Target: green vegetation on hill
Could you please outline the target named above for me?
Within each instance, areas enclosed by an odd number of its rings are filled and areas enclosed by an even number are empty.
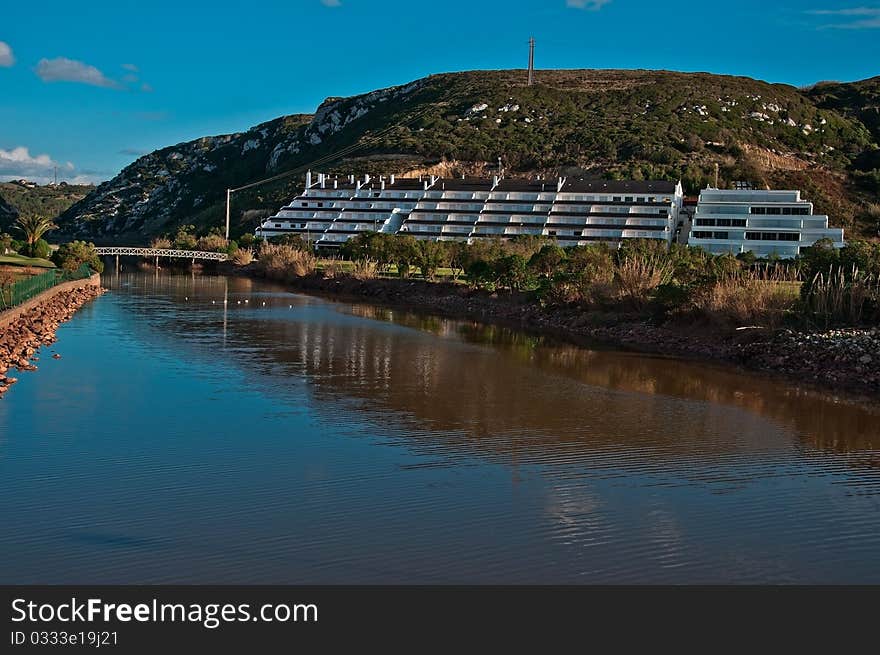
[[[45,185],[29,188],[13,182],[0,183],[0,232],[9,230],[15,219],[16,215],[36,215],[54,218],[62,213],[75,203],[86,197],[95,187],[91,185],[70,185],[64,184],[56,186]],[[6,208],[3,207],[5,201]]]
[[[539,71],[536,86],[526,86],[524,71],[484,71],[436,75],[404,85],[344,99],[327,99],[313,116],[289,116],[270,121],[238,134],[204,138],[160,150],[141,158],[65,212],[57,221],[64,233],[96,239],[148,240],[152,236],[175,233],[180,224],[192,224],[202,233],[224,221],[225,190],[287,171],[297,174],[234,195],[233,236],[252,230],[260,217],[278,208],[301,188],[303,168],[321,160],[316,169],[354,173],[428,172],[441,174],[488,173],[500,157],[508,175],[586,174],[590,176],[681,179],[691,194],[713,181],[717,164],[721,186],[739,180],[777,187],[797,183],[818,206],[851,233],[873,235],[877,229],[867,216],[867,207],[880,198],[880,190],[871,180],[880,178],[876,123],[876,81],[831,86],[819,84],[810,91],[738,77],[658,71]]]

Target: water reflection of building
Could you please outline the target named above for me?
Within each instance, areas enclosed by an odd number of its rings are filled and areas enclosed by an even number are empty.
[[[381,330],[358,322],[282,323],[279,333],[260,335],[256,325],[248,333],[261,340],[272,355],[298,367],[313,383],[317,398],[340,397],[362,401],[364,410],[410,417],[415,427],[440,439],[457,439],[460,445],[542,456],[556,448],[590,451],[610,446],[646,447],[660,456],[693,451],[709,456],[751,449],[790,448],[792,439],[799,439],[812,448],[844,453],[880,449],[880,412],[839,403],[820,393],[723,368],[663,358],[553,344],[541,338],[493,326],[428,317],[361,305],[352,309],[357,316],[387,320],[419,331]],[[273,338],[284,350],[272,349]],[[446,338],[439,341],[421,331]]]
[[[522,463],[562,457],[567,461],[630,450],[667,462],[683,461],[681,455],[717,457],[736,453],[790,449],[793,443],[806,450],[857,454],[859,463],[877,467],[870,455],[880,449],[880,410],[845,404],[823,394],[759,376],[741,374],[729,368],[626,353],[581,348],[491,325],[451,320],[366,305],[343,306],[284,292],[283,288],[247,279],[182,275],[134,276],[145,297],[169,296],[177,303],[190,303],[185,312],[157,312],[154,303],[133,306],[132,311],[143,311],[143,338],[172,339],[185,356],[219,359],[246,372],[249,383],[283,396],[288,380],[305,380],[318,408],[351,402],[414,447],[438,452],[512,457]],[[230,301],[224,311],[208,299],[222,299],[226,292]],[[226,324],[226,342],[217,342]]]

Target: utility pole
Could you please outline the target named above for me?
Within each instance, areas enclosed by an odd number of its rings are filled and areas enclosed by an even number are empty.
[[[534,55],[535,41],[534,37],[530,37],[529,42],[529,53],[528,76],[528,86],[532,86],[534,82]]]
[[[719,180],[719,164],[716,162],[714,166],[715,172],[714,170],[715,181],[714,188],[718,190]]]
[[[228,242],[230,235],[230,210],[231,196],[232,190],[227,187],[226,210],[225,233],[225,237]]]

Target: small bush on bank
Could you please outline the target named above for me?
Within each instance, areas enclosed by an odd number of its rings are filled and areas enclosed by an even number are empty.
[[[643,310],[653,298],[654,293],[662,285],[668,284],[672,280],[673,268],[670,262],[655,254],[635,254],[625,257],[617,266],[614,281],[614,292],[617,300],[626,306],[639,310]]]
[[[50,256],[51,248],[48,242],[43,239],[39,239],[28,247],[23,248],[25,255],[33,258],[46,259]]]
[[[80,268],[81,264],[87,264],[93,272],[102,273],[105,266],[96,252],[94,244],[81,241],[74,241],[63,244],[53,253],[52,260],[58,268],[70,271],[74,271]]]
[[[252,263],[254,259],[253,252],[252,250],[245,248],[239,248],[230,255],[230,261],[237,266],[246,266]]]
[[[352,276],[359,280],[364,280],[375,279],[378,274],[378,267],[376,262],[368,259],[355,261],[352,270]]]
[[[279,245],[265,244],[260,251],[259,258],[260,267],[266,276],[274,279],[285,280],[297,277],[302,277],[313,274],[317,269],[317,259],[312,253],[299,250],[289,245]]]
[[[196,243],[196,250],[211,252],[226,252],[228,248],[228,243],[224,236],[215,233],[211,233],[198,239]]]

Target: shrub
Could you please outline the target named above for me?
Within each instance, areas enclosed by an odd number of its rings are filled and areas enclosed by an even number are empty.
[[[359,280],[366,280],[376,278],[378,273],[378,267],[376,262],[369,259],[360,259],[355,261],[352,271],[352,276]]]
[[[437,269],[442,266],[447,262],[447,252],[444,243],[427,240],[416,241],[416,263],[419,268],[422,275],[425,279],[432,280],[435,278]]]
[[[26,256],[37,258],[45,259],[49,257],[51,251],[51,247],[45,239],[40,239],[30,245],[29,250],[26,246],[25,250],[28,252],[25,252]]]
[[[646,256],[631,255],[622,260],[616,269],[614,280],[614,292],[617,300],[638,310],[642,310],[651,298],[653,293],[662,285],[668,284],[671,280],[673,275],[673,268],[671,264],[660,257],[652,255]]]
[[[303,277],[314,273],[317,268],[317,259],[312,253],[299,250],[289,245],[277,245],[267,244],[260,250],[259,261],[260,267],[267,277],[280,280],[286,280],[296,277]]]
[[[230,255],[230,261],[237,266],[245,266],[251,264],[254,258],[252,250],[245,248],[239,248]]]
[[[409,277],[411,267],[414,265],[418,258],[419,252],[416,239],[410,235],[403,235],[395,238],[393,242],[393,246],[391,254],[391,261],[396,264],[399,276],[405,278]]]
[[[325,261],[323,268],[323,273],[326,278],[334,278],[342,276],[344,272],[343,263],[338,259],[332,258]]]
[[[12,250],[13,240],[12,236],[7,233],[2,233],[0,236],[0,254],[6,254]]]
[[[171,249],[173,244],[168,238],[164,237],[157,237],[152,240],[150,247],[154,249]]]
[[[52,256],[52,260],[58,267],[68,271],[75,271],[83,264],[88,264],[92,271],[100,273],[103,272],[104,267],[103,263],[95,250],[94,244],[81,241],[74,241],[61,245]]]
[[[226,252],[228,247],[228,241],[221,235],[212,233],[198,239],[195,249],[208,252]]]
[[[184,225],[179,227],[174,239],[173,245],[176,249],[183,250],[195,250],[198,244],[197,240],[193,233],[194,229],[192,225]]]

